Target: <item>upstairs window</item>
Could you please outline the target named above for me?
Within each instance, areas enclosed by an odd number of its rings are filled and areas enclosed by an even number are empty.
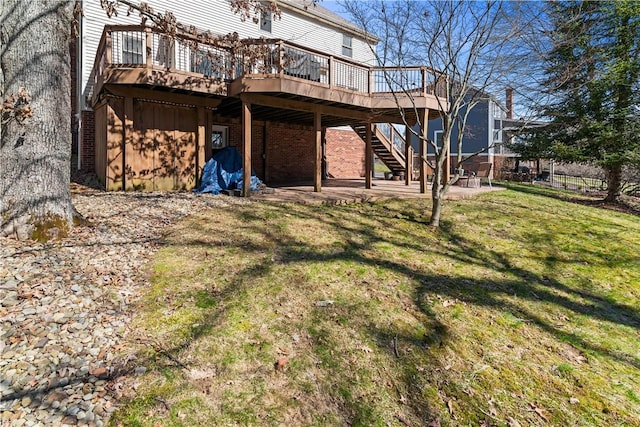
[[[266,11],[261,14],[260,23],[260,29],[267,32],[271,33],[272,31],[272,14],[270,11]]]
[[[352,58],[353,56],[353,50],[352,45],[353,39],[352,37],[347,35],[343,35],[342,50],[342,54],[345,56]]]
[[[143,51],[143,39],[141,34],[135,33],[132,33],[123,35],[122,60],[122,64],[144,64]]]

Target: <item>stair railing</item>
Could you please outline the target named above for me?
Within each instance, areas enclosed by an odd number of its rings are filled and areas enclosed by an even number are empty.
[[[404,136],[400,133],[396,127],[388,123],[377,123],[374,130],[375,130],[378,137],[383,143],[404,166],[405,160],[405,148],[406,142]],[[413,150],[410,145],[409,150],[410,159],[413,157]]]

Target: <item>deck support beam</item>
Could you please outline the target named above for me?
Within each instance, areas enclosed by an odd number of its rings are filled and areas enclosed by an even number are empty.
[[[252,123],[251,104],[242,100],[242,130],[243,148],[242,152],[243,158],[243,176],[242,197],[250,197],[251,169],[252,134]]]
[[[419,152],[420,164],[420,194],[427,194],[427,166],[427,145],[428,129],[429,109],[424,109],[419,112],[420,116],[419,121],[421,124],[420,153]]]
[[[322,145],[323,135],[322,130],[321,115],[320,111],[314,111],[314,131],[315,135],[314,148],[314,192],[321,192],[322,180]]]
[[[366,125],[365,150],[365,189],[372,189],[372,168],[373,160],[372,137],[372,124],[368,122]]]

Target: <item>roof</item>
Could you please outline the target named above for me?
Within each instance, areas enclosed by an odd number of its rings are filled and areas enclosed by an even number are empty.
[[[312,0],[275,0],[275,3],[281,8],[285,8],[290,10],[294,10],[298,13],[309,16],[333,27],[350,33],[356,36],[363,38],[369,42],[376,44],[380,39],[352,22],[317,3],[313,4]]]

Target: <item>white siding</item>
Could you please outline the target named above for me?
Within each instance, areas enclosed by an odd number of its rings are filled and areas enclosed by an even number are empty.
[[[229,0],[194,0],[179,2],[172,0],[146,0],[156,12],[163,13],[169,9],[174,14],[179,22],[188,25],[192,25],[201,30],[208,30],[220,34],[227,34],[235,31],[242,37],[259,37],[284,39],[331,54],[342,57],[343,32],[293,10],[282,7],[282,18],[273,20],[271,33],[261,30],[259,23],[255,23],[250,19],[242,23],[239,15],[232,13]],[[136,12],[127,18],[125,5],[121,7],[119,16],[109,19],[100,6],[100,0],[84,0],[83,5],[84,17],[82,23],[81,93],[87,96],[90,92],[91,73],[97,48],[105,24],[140,24],[140,18]],[[366,40],[353,36],[353,60],[374,65],[374,56]]]

